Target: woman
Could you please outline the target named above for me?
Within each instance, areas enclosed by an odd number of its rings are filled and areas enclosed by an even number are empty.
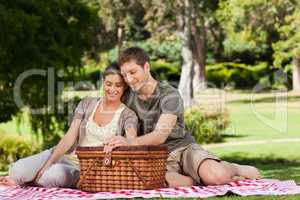
[[[67,187],[74,188],[79,179],[79,163],[74,151],[77,146],[103,146],[104,142],[114,135],[122,135],[128,138],[136,137],[138,120],[134,112],[124,105],[121,101],[122,96],[126,87],[125,83],[117,65],[111,65],[105,69],[103,74],[104,94],[104,98],[97,98],[87,97],[82,100],[76,108],[73,120],[65,136],[60,141],[57,146],[35,155],[18,160],[10,166],[9,175],[0,179],[0,184],[9,186],[16,185],[22,185],[30,183],[44,187]],[[104,151],[109,151],[114,147],[106,147]]]

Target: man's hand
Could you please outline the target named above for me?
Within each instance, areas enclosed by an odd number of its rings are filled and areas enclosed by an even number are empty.
[[[121,146],[124,146],[131,145],[131,143],[127,138],[120,136],[114,136],[110,138],[104,142],[104,152],[109,153],[107,152],[111,152],[114,148]]]

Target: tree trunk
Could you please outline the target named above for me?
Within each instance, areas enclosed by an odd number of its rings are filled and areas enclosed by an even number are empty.
[[[206,33],[205,28],[204,19],[202,19],[201,20],[198,12],[200,12],[194,4],[192,12],[193,19],[192,22],[192,31],[193,57],[195,65],[194,68],[193,87],[193,88],[195,92],[200,91],[207,88],[207,85],[205,75],[205,71],[206,51]],[[197,18],[198,20],[199,18],[201,23],[200,29],[197,25]]]
[[[298,91],[300,91],[300,58],[296,57],[294,57],[293,60],[293,90]]]
[[[119,22],[118,21],[117,36],[117,42],[118,52],[118,56],[120,55],[122,48],[123,44],[124,26]]]
[[[194,65],[193,60],[193,55],[191,45],[191,25],[190,27],[191,21],[190,15],[191,7],[190,2],[189,0],[185,0],[184,10],[182,18],[183,25],[182,26],[182,31],[183,29],[182,36],[183,44],[182,46],[181,53],[183,61],[180,79],[179,86],[179,91],[183,99],[184,106],[185,108],[190,107],[193,103],[194,94],[193,87],[193,69]]]
[[[202,40],[198,34],[193,36],[195,37],[195,39],[193,43],[195,44],[195,48],[193,50],[193,57],[195,65],[194,64],[194,69],[193,86],[195,92],[200,91],[207,88],[207,85],[205,75],[205,62],[206,58],[205,47],[205,43],[203,39]]]
[[[193,76],[193,64],[192,53],[190,49],[187,46],[183,45],[181,52],[183,60],[182,68],[179,85],[179,91],[183,99],[184,106],[185,108],[190,107],[193,103],[194,94],[193,89],[192,74]]]

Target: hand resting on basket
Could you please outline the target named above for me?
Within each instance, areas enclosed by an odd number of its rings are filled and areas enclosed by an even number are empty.
[[[111,152],[114,148],[121,146],[127,146],[133,144],[131,143],[129,138],[127,138],[120,136],[114,136],[110,138],[104,142],[104,152],[109,153],[107,152]]]

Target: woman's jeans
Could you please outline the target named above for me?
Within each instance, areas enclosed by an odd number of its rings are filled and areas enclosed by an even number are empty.
[[[46,187],[65,187],[74,188],[80,177],[80,172],[79,167],[73,164],[66,158],[63,156],[59,160],[48,168],[36,183],[41,186]],[[9,175],[17,184],[22,185],[28,183],[33,182],[39,171],[48,160],[54,148],[51,148],[40,153],[21,159],[10,165],[9,171]]]

